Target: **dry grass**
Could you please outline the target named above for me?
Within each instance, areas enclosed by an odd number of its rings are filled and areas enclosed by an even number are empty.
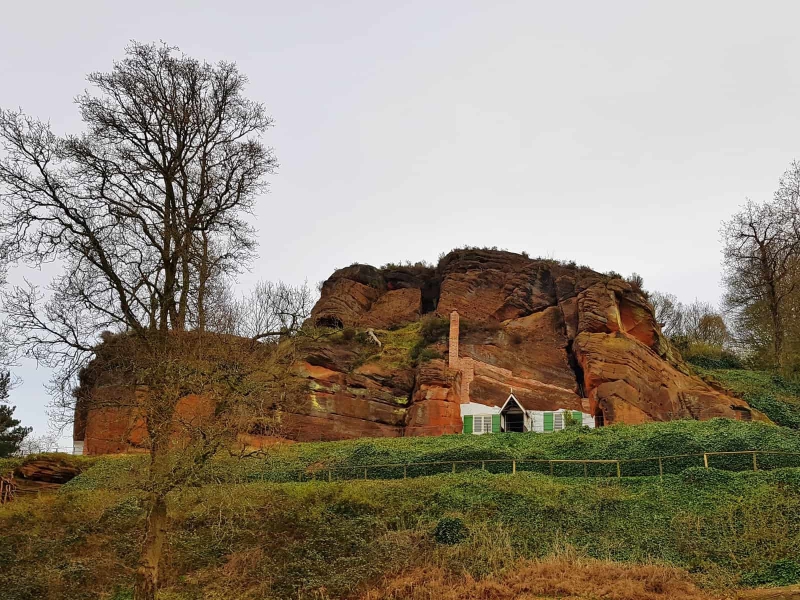
[[[468,575],[453,576],[440,567],[420,568],[389,580],[361,596],[361,600],[529,600],[549,598],[575,599],[646,600],[674,599],[679,600],[719,600],[723,597],[699,590],[684,570],[656,565],[632,565],[583,559],[555,558],[545,561],[520,560],[504,572],[477,581]]]

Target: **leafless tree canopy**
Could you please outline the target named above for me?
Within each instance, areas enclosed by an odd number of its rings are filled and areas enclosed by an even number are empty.
[[[665,294],[658,292],[652,292],[648,297],[654,308],[656,319],[665,335],[680,346],[700,343],[721,348],[729,343],[729,337],[727,326],[721,313],[711,304],[697,300],[689,304],[683,304],[672,294]]]
[[[247,79],[232,63],[204,64],[165,45],[133,43],[109,73],[92,73],[88,79],[93,88],[76,99],[86,128],[80,136],[58,136],[46,123],[16,111],[0,110],[0,258],[36,266],[57,260],[62,272],[44,290],[28,283],[5,292],[2,305],[15,347],[59,370],[58,388],[65,417],[72,417],[72,382],[81,367],[84,380],[98,370],[110,376],[123,391],[108,400],[142,420],[151,456],[144,489],[148,492],[148,515],[133,592],[136,600],[154,599],[166,529],[166,496],[170,491],[191,481],[199,466],[242,433],[263,428],[264,419],[286,400],[303,395],[296,378],[290,376],[296,348],[293,337],[311,310],[309,288],[260,283],[249,298],[234,300],[230,291],[231,277],[250,262],[255,248],[254,230],[245,220],[267,188],[265,177],[277,167],[273,153],[259,139],[273,122],[262,105],[243,96]],[[197,409],[186,413],[178,409],[182,399],[192,396]],[[97,394],[80,395],[84,407]]]
[[[57,259],[64,271],[45,290],[29,284],[11,289],[4,299],[9,324],[23,347],[37,358],[68,370],[83,362],[102,331],[160,331],[207,328],[207,300],[217,278],[234,273],[248,263],[254,249],[254,231],[245,218],[266,190],[265,176],[276,168],[275,156],[259,139],[272,122],[263,105],[243,96],[247,78],[231,63],[206,64],[178,53],[177,49],[162,45],[133,43],[110,73],[93,73],[87,78],[94,88],[75,99],[85,124],[84,134],[59,136],[47,124],[17,111],[0,110],[0,139],[4,152],[0,162],[0,234],[4,258],[34,265]]]

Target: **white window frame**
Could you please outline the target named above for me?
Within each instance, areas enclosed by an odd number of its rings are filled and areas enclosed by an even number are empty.
[[[492,433],[492,414],[477,414],[473,416],[473,434],[478,435],[482,435],[488,433]]]
[[[564,415],[563,411],[559,410],[553,412],[553,431],[559,431],[564,429]]]

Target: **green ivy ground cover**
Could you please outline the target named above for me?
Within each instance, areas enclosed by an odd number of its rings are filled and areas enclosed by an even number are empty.
[[[466,571],[478,577],[510,567],[515,559],[543,557],[564,552],[619,561],[668,563],[689,569],[704,584],[716,587],[791,583],[798,567],[796,548],[800,546],[800,469],[780,469],[769,472],[739,473],[697,468],[663,478],[600,479],[552,478],[530,473],[503,475],[474,472],[395,481],[211,484],[183,490],[169,498],[170,528],[163,597],[172,600],[203,598],[341,598],[382,577],[424,564],[440,564],[456,573]],[[127,597],[145,516],[140,493],[104,489],[84,490],[66,485],[58,495],[0,508],[0,588],[9,600]]]

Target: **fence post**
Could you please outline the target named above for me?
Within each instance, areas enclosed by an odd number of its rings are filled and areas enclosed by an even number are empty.
[[[616,461],[617,473],[617,477],[620,478],[621,478],[621,470],[620,461]]]
[[[587,478],[588,476],[588,470],[586,461],[585,460],[583,464],[584,468],[584,477]]]
[[[512,463],[512,474],[516,474],[516,460],[513,460]]]
[[[753,453],[753,468],[754,472],[757,471],[758,471],[757,460],[757,455],[755,451]]]
[[[482,470],[486,471],[485,470],[485,461],[482,461]]]
[[[367,480],[367,467],[365,467],[364,472],[364,479]]]
[[[708,463],[708,456],[705,452],[703,455],[704,461],[704,466],[707,470],[709,468]]]
[[[404,465],[404,477],[402,478],[406,479],[407,477],[407,465]]]
[[[660,457],[658,458],[659,470],[659,475],[661,480],[663,481],[663,469],[662,458]]]
[[[549,461],[550,467],[550,475],[553,476],[553,464],[552,460]]]
[[[452,465],[452,473],[455,474],[456,472],[456,462],[454,461]]]
[[[328,471],[328,481],[331,482],[332,480],[332,474],[330,468]]]

